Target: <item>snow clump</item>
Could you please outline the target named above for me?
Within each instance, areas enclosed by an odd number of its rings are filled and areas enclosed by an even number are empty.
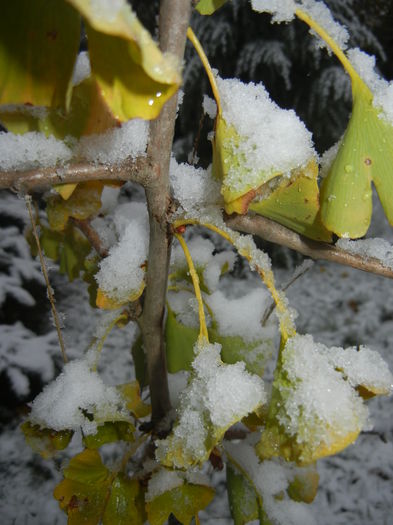
[[[228,126],[233,126],[240,138],[236,143],[232,140],[226,147],[231,147],[236,157],[242,159],[241,169],[234,163],[229,169],[224,182],[231,192],[240,194],[249,191],[250,187],[256,188],[274,176],[283,174],[289,176],[293,169],[305,167],[310,160],[317,156],[313,146],[311,134],[297,116],[293,110],[283,110],[272,101],[263,84],[245,84],[237,79],[222,79],[218,77],[217,81],[222,105],[222,116]],[[261,181],[262,172],[265,180]]]
[[[111,420],[118,418],[122,411],[122,401],[115,388],[105,385],[97,372],[92,371],[85,360],[74,360],[65,365],[63,371],[56,380],[45,387],[42,393],[37,396],[33,402],[30,417],[31,423],[59,431],[67,429],[77,431],[81,428],[85,435],[94,434],[97,430],[97,423],[86,415],[91,413],[96,419]]]
[[[336,246],[354,255],[360,255],[366,258],[374,258],[379,260],[384,267],[393,269],[393,246],[384,239],[380,238],[370,238],[366,239],[353,241],[349,239],[340,239],[336,242]]]
[[[120,208],[114,220],[120,239],[109,251],[109,255],[101,261],[99,271],[95,277],[100,289],[112,299],[120,303],[127,302],[131,296],[138,292],[143,284],[145,271],[143,267],[147,258],[149,242],[149,226],[146,205],[142,203],[127,203]]]

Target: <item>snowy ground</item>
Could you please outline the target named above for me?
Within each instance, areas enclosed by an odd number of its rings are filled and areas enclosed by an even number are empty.
[[[299,312],[297,324],[300,333],[312,333],[316,340],[331,345],[345,345],[365,344],[379,351],[393,369],[393,283],[389,280],[332,264],[318,262],[288,290],[289,299]],[[370,411],[374,426],[373,430],[362,435],[356,443],[338,455],[319,462],[320,490],[312,506],[319,525],[391,525],[393,512],[393,437],[392,398],[382,398],[370,401]],[[25,443],[18,426],[21,418],[17,416],[12,423],[5,427],[0,437],[0,512],[2,523],[22,525],[49,525],[66,523],[66,518],[52,498],[53,488],[61,476],[60,469],[66,453],[54,461],[45,461],[35,455]],[[89,341],[93,330],[92,318],[98,314],[90,309],[84,287],[79,283],[68,284],[61,278],[56,278],[55,283],[59,289],[67,285],[70,291],[64,299],[59,296],[59,309],[66,315],[65,328],[66,343],[71,357],[80,356]],[[103,360],[106,381],[112,383],[129,381],[133,375],[129,350],[134,327],[128,327],[114,330],[105,346]],[[222,525],[231,523],[223,488],[223,474],[213,473],[218,495],[206,513],[201,514],[201,523]],[[392,232],[378,210],[371,234],[393,241]],[[284,282],[288,272],[279,271],[278,280]]]

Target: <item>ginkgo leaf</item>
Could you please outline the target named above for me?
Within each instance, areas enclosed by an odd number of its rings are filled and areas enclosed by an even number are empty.
[[[229,504],[231,515],[234,521],[234,525],[244,525],[250,521],[257,520],[259,517],[258,502],[258,497],[253,487],[245,477],[228,461],[226,471],[227,488]]]
[[[82,15],[85,19],[92,73],[100,87],[102,95],[115,117],[122,121],[138,117],[146,119],[152,119],[157,117],[166,101],[177,91],[181,81],[180,73],[172,58],[162,53],[150,35],[143,27],[125,0],[113,6],[102,4],[100,9],[95,5],[86,0],[68,0]]]
[[[195,7],[196,10],[202,15],[210,15],[212,14],[221,7],[228,1],[226,0],[199,0],[199,1]]]
[[[117,387],[123,399],[125,400],[127,409],[131,411],[137,418],[141,418],[145,417],[151,413],[151,407],[147,404],[142,401],[140,394],[140,387],[137,380],[132,382],[121,385]]]
[[[252,201],[249,206],[250,210],[269,218],[307,237],[320,241],[331,242],[332,238],[332,234],[323,225],[320,218],[319,189],[317,180],[318,176],[318,166],[315,160],[312,160],[304,170],[296,170],[290,179],[281,178],[277,187],[268,197]]]
[[[115,298],[110,297],[109,294],[98,288],[97,292],[96,301],[96,305],[98,308],[111,310],[113,309],[117,309],[127,303],[135,301],[141,296],[144,290],[145,286],[144,280],[141,284],[139,289],[131,292],[127,299],[121,301]]]
[[[37,0],[33,2],[29,0],[16,0],[7,4],[6,8],[2,10],[0,22],[0,104],[22,104],[42,106],[57,106],[68,107],[71,91],[71,78],[75,60],[79,45],[80,31],[80,18],[77,12],[62,0]]]
[[[62,431],[56,431],[52,429],[42,428],[38,425],[34,425],[27,421],[20,426],[25,437],[26,441],[32,449],[46,459],[53,457],[57,452],[66,448],[70,442],[74,432],[68,430]]]
[[[312,336],[296,336],[289,338],[283,349],[276,369],[271,401],[267,418],[266,425],[257,448],[258,455],[264,459],[280,456],[303,465],[315,462],[319,458],[337,453],[355,441],[367,421],[368,412],[356,390],[358,383],[372,383],[374,378],[378,377],[377,370],[383,378],[382,382],[392,383],[392,377],[382,359],[372,352],[364,356],[347,354],[348,350],[340,348],[329,348],[313,341]],[[340,363],[346,363],[345,369],[340,370]]]
[[[248,371],[255,374],[262,376],[267,360],[272,354],[274,347],[272,340],[260,340],[249,342],[245,342],[243,338],[239,336],[222,336],[214,325],[208,328],[209,338],[212,342],[221,344],[221,358],[224,363],[231,364],[243,361]],[[198,338],[198,328],[187,326],[177,319],[176,315],[171,308],[167,306],[167,316],[165,328],[166,353],[168,372],[175,373],[181,370],[191,371],[192,367],[192,362],[195,356],[194,351],[194,346]]]
[[[279,108],[270,98],[263,84],[246,84],[236,79],[223,79],[216,77],[222,110],[218,112],[215,124],[215,134],[213,142],[213,175],[222,182],[221,192],[223,196],[227,213],[246,213],[250,203],[265,184],[279,176],[291,177],[293,172],[300,169],[305,169],[316,156],[312,143],[310,133],[294,112]]]
[[[122,475],[116,476],[105,467],[97,450],[86,448],[83,452],[72,458],[68,466],[64,471],[64,480],[57,485],[54,491],[54,496],[59,502],[60,508],[68,514],[68,524],[73,525],[97,525],[101,522],[105,525],[122,525],[130,522],[130,517],[134,518],[132,523],[143,525],[145,518],[144,511],[142,507],[139,482],[127,478]]]
[[[309,504],[313,502],[317,494],[319,481],[319,475],[315,464],[308,465],[310,466],[297,469],[294,479],[290,483],[287,489],[287,492],[291,499],[295,501],[302,502]]]
[[[90,181],[79,184],[77,188],[72,194],[69,199],[65,200],[60,196],[54,196],[49,199],[47,203],[47,212],[49,224],[52,229],[56,231],[62,231],[66,226],[70,217],[82,220],[87,219],[97,214],[101,206],[101,196],[104,184],[99,181]]]
[[[380,115],[378,109],[373,106],[373,95],[367,86],[361,81],[357,80],[352,82],[353,100],[353,111],[345,133],[341,141],[337,154],[321,187],[321,218],[326,227],[341,237],[360,238],[368,231],[372,212],[372,197],[371,182],[373,181],[389,222],[393,225],[393,205],[390,197],[393,191],[393,178],[391,172],[391,166],[393,162],[393,126]]]
[[[223,363],[220,357],[220,345],[198,340],[194,350],[195,356],[192,366],[192,370],[187,388],[183,391],[178,412],[178,419],[170,435],[165,439],[157,442],[156,458],[165,466],[172,468],[184,468],[203,463],[209,456],[212,450],[222,439],[227,429],[263,404],[266,398],[263,383],[260,377],[247,372],[243,362],[230,365]]]
[[[148,518],[150,525],[162,525],[167,522],[170,514],[172,514],[184,525],[189,525],[192,519],[198,512],[206,507],[210,503],[214,496],[214,490],[210,487],[203,485],[188,484],[184,484],[161,494],[146,503],[146,509]]]
[[[199,331],[198,328],[187,326],[177,320],[175,314],[169,306],[167,308],[167,315],[165,327],[165,334],[167,366],[170,373],[175,373],[181,370],[191,370],[191,364],[194,358],[194,346],[197,340]]]
[[[27,107],[20,105],[0,106],[0,120],[7,130],[18,134],[22,134],[29,131],[38,131],[43,133],[47,136],[52,135],[60,139],[71,136],[77,138],[96,133],[101,133],[119,125],[103,99],[97,83],[93,77],[89,77],[73,88],[69,110],[64,112],[51,108],[44,110],[39,108]]]
[[[110,496],[104,512],[102,521],[103,525],[143,525],[146,520],[146,515],[144,507],[143,494],[140,484],[137,479],[129,479],[120,474],[113,481],[111,488]]]
[[[86,448],[93,449],[97,449],[107,443],[119,441],[133,442],[135,439],[134,435],[135,429],[134,425],[132,423],[125,421],[107,421],[102,425],[98,426],[96,434],[86,435],[83,438],[83,442]]]

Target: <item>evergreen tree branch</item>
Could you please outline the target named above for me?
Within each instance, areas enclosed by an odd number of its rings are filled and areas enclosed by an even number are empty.
[[[127,181],[132,181],[140,184],[146,187],[153,182],[156,176],[157,172],[146,157],[140,157],[134,160],[130,159],[122,163],[115,165],[101,165],[89,163],[79,163],[56,167],[40,168],[24,171],[0,171],[0,189],[10,189],[16,192],[44,191],[49,189],[54,185],[72,183],[77,183],[96,180]]]
[[[313,259],[330,261],[393,279],[393,270],[383,265],[380,260],[372,257],[363,257],[359,255],[355,255],[333,245],[308,239],[285,227],[273,221],[261,216],[253,215],[234,215],[226,218],[226,222],[229,227],[239,231],[255,235],[267,241],[285,246]]]
[[[159,117],[151,122],[148,158],[152,164],[157,166],[159,175],[146,190],[146,194],[150,225],[150,237],[145,299],[141,324],[149,379],[152,409],[152,421],[157,431],[157,425],[164,417],[170,409],[164,341],[163,325],[169,267],[170,251],[172,236],[168,220],[170,214],[171,200],[169,178],[169,168],[177,106],[177,95],[165,104]],[[183,59],[186,40],[186,33],[189,22],[191,6],[191,0],[161,0],[159,28],[161,49],[177,57],[180,64]]]

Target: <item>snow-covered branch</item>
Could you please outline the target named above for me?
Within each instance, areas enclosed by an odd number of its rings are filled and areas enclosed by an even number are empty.
[[[139,157],[134,160],[129,159],[121,163],[112,165],[102,164],[96,164],[85,162],[56,167],[37,168],[24,171],[0,171],[0,189],[10,189],[17,192],[41,191],[49,189],[54,185],[70,183],[76,183],[97,180],[125,181],[130,180],[141,184],[145,187],[150,186],[156,177],[157,171],[146,157]]]
[[[232,215],[226,219],[227,225],[236,230],[254,235],[270,242],[285,246],[314,259],[327,260],[393,279],[393,269],[382,264],[381,260],[371,256],[363,256],[355,254],[333,245],[310,240],[283,226],[273,221],[261,216],[253,215]]]

